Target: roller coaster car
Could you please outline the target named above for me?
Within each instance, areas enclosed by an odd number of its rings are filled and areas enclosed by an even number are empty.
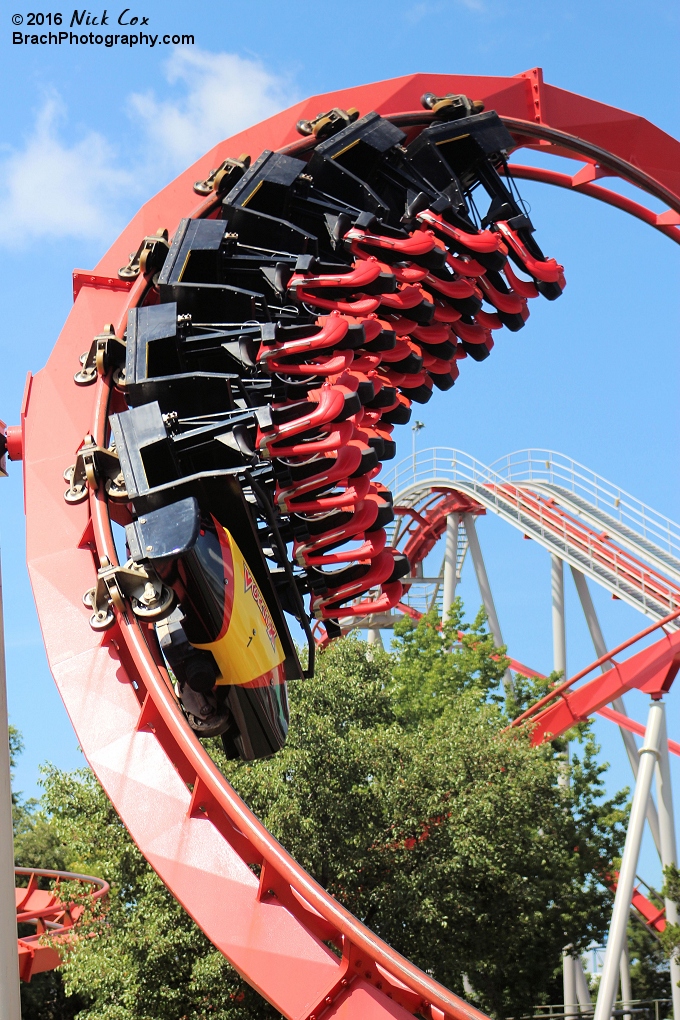
[[[233,533],[211,515],[202,514],[197,498],[190,497],[143,515],[125,529],[132,559],[139,563],[150,562],[164,582],[175,592],[180,608],[157,626],[161,648],[176,678],[181,698],[196,732],[203,737],[221,734],[227,757],[248,760],[269,755],[283,747],[289,723],[285,680],[301,674],[300,665],[274,589],[264,572],[253,565],[263,558],[256,543],[251,541],[248,563]]]
[[[399,603],[410,564],[389,544],[386,528],[394,518],[391,494],[377,479],[381,461],[394,457],[393,426],[409,422],[412,405],[454,385],[462,358],[483,361],[493,347],[492,330],[523,328],[531,297],[557,297],[565,283],[560,265],[543,256],[507,169],[506,152],[514,143],[497,115],[460,96],[432,98],[433,118],[422,130],[407,132],[377,114],[336,111],[309,129],[318,141],[303,158],[267,150],[254,160],[227,161],[210,218],[182,220],[170,242],[158,242],[145,299],[129,315],[123,365],[116,379],[128,408],[109,419],[123,482],[116,490],[137,516],[127,530],[135,585],[153,577],[154,602],[131,608],[157,620],[159,640],[191,725],[200,736],[222,734],[227,755],[253,759],[281,748],[287,728],[286,681],[302,675],[284,614],[292,615],[306,635],[311,655],[304,675],[314,671],[310,618],[323,622],[329,637],[340,634],[340,620],[390,611]],[[474,205],[481,192],[491,201],[485,216]],[[109,626],[114,614],[100,611],[96,626]],[[195,186],[201,195],[210,190],[208,179]],[[515,275],[509,258],[531,279]]]

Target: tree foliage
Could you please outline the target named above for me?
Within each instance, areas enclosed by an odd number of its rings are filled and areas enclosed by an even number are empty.
[[[674,902],[680,909],[680,871],[676,865],[669,865],[664,870],[664,880],[663,895]],[[663,947],[669,957],[677,957],[680,953],[680,923],[667,923],[661,938]]]
[[[561,743],[533,748],[524,730],[506,730],[509,719],[498,692],[507,661],[494,647],[482,613],[468,626],[458,603],[444,626],[434,615],[398,626],[390,654],[350,637],[337,642],[321,654],[316,679],[291,683],[291,725],[287,746],[274,758],[250,764],[226,761],[216,740],[209,749],[229,780],[278,839],[319,882],[390,944],[462,995],[464,975],[480,1006],[497,1016],[516,1014],[554,996],[553,978],[564,944],[579,950],[605,934],[611,898],[600,881],[623,843],[623,797],[603,800],[602,772],[590,732],[579,732],[580,748],[567,766]],[[277,1016],[231,970],[147,866],[89,772],[65,774],[49,768],[38,822],[18,840],[25,853],[62,855],[63,865],[105,877],[113,884],[109,912],[96,937],[78,940],[63,970],[66,990],[86,1003],[78,1016],[88,1020],[242,1020]],[[511,712],[540,693],[525,680]]]
[[[634,999],[642,1000],[657,999],[670,999],[671,993],[669,958],[665,950],[663,941],[649,930],[641,920],[632,916],[628,926],[628,939],[632,993]]]

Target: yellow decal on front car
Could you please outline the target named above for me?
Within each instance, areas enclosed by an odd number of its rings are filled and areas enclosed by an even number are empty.
[[[270,610],[258,585],[240,550],[228,530],[224,528],[230,547],[233,565],[233,603],[231,616],[224,634],[217,642],[195,646],[211,652],[216,661],[221,674],[217,681],[218,684],[244,684],[265,674],[283,661],[285,656]]]

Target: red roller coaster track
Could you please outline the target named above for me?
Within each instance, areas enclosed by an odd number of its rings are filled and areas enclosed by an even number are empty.
[[[108,883],[101,879],[76,873],[32,868],[15,868],[16,878],[27,876],[29,880],[26,886],[17,886],[15,892],[18,924],[28,924],[35,927],[35,934],[21,936],[18,941],[20,978],[28,983],[35,974],[51,970],[59,966],[62,961],[54,941],[59,942],[69,937],[70,931],[83,914],[83,905],[64,902],[59,896],[60,881],[74,882],[92,887],[91,901],[94,902],[107,896],[109,889]],[[54,889],[40,889],[38,882],[41,877],[54,880]],[[42,937],[48,933],[52,938],[51,944],[43,944]]]
[[[210,197],[197,205],[192,185],[226,158],[247,150],[256,157],[265,147],[297,152],[314,141],[296,139],[295,122],[314,117],[319,109],[354,106],[362,112],[373,110],[400,123],[426,124],[430,115],[418,108],[422,92],[463,93],[498,111],[520,147],[532,147],[582,161],[583,167],[574,177],[512,164],[515,175],[566,187],[616,205],[680,242],[680,144],[642,118],[545,84],[538,68],[515,77],[409,76],[312,98],[216,146],[142,208],[94,270],[74,272],[74,307],[45,368],[27,383],[19,427],[8,433],[10,459],[24,459],[29,570],[51,669],[87,759],[144,855],[185,908],[240,973],[285,1016],[296,1019],[406,1017],[415,1012],[434,1019],[483,1016],[390,949],[311,879],[262,826],[219,773],[184,722],[165,673],[146,640],[145,626],[117,608],[115,627],[101,634],[93,631],[81,596],[92,587],[101,557],[118,563],[104,485],[77,507],[63,502],[64,473],[88,433],[105,445],[111,379],[103,375],[94,387],[74,388],[72,380],[80,355],[107,321],[123,332],[128,310],[139,301],[144,281],[121,281],[116,274],[143,237],[165,227],[173,234],[181,218],[206,216],[214,200]],[[616,175],[666,203],[669,210],[660,215],[594,182]],[[323,943],[327,939],[343,948],[341,960]],[[259,881],[249,864],[261,865]]]

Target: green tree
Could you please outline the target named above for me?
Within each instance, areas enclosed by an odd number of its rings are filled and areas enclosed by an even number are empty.
[[[17,823],[25,807],[21,792],[15,789],[14,772],[18,759],[24,748],[23,742],[20,732],[10,723],[8,732],[9,746],[11,793],[13,824],[15,828]],[[29,809],[35,802],[30,802]]]
[[[632,917],[628,927],[628,942],[631,965],[630,969],[633,998],[642,1000],[653,999],[669,999],[671,995],[669,959],[661,939],[650,931],[641,920]]]
[[[680,869],[675,865],[671,865],[664,868],[664,886],[662,892],[664,896],[673,901],[680,909]],[[661,935],[661,943],[668,958],[677,957],[680,953],[680,924],[674,923],[667,923],[664,931]]]
[[[565,943],[579,949],[605,933],[611,898],[599,880],[623,846],[623,797],[603,801],[602,772],[590,732],[580,732],[581,750],[572,757],[567,785],[562,744],[532,748],[524,730],[506,730],[509,720],[498,693],[507,660],[494,647],[481,614],[468,626],[458,605],[445,625],[433,615],[398,627],[392,653],[376,651],[354,637],[338,641],[320,655],[316,679],[290,684],[291,722],[288,745],[274,758],[250,764],[226,761],[216,740],[209,749],[229,780],[270,829],[319,882],[392,945],[461,994],[465,974],[479,1004],[497,1016],[515,1014],[554,997],[553,978]],[[277,1016],[241,981],[180,908],[139,854],[90,773],[63,774],[52,768],[45,773],[41,812],[66,865],[106,877],[112,884],[111,908],[96,937],[78,941],[63,968],[65,989],[86,1003],[79,1016],[88,1020],[237,1020]],[[538,693],[526,680],[511,715]]]

